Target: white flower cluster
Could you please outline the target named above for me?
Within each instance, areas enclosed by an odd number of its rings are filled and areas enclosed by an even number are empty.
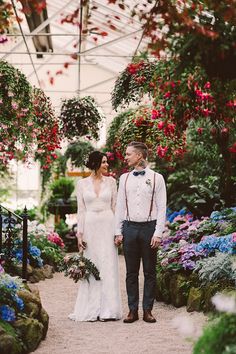
[[[223,312],[232,313],[236,314],[236,296],[227,295],[220,293],[218,293],[214,295],[211,300],[212,302],[215,306],[218,311]]]
[[[41,224],[37,224],[39,223],[35,220],[33,221],[29,221],[28,224],[28,233],[35,235],[36,237],[40,235],[45,235],[46,237],[47,231],[45,225]]]

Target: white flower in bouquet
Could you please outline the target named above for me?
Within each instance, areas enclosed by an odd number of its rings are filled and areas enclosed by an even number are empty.
[[[100,280],[100,276],[99,271],[93,262],[81,254],[78,254],[74,255],[69,255],[64,258],[63,262],[59,268],[59,271],[64,271],[65,276],[69,276],[71,278],[76,282],[80,280],[85,280],[89,281],[90,276],[94,276],[95,280]]]

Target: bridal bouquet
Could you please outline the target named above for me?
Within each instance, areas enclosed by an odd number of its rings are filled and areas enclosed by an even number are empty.
[[[59,269],[59,271],[64,271],[65,276],[68,276],[73,279],[76,284],[79,280],[85,280],[89,281],[89,278],[91,275],[94,276],[95,280],[100,280],[100,274],[97,268],[92,261],[85,257],[81,254],[77,254],[73,255],[70,255],[65,257]]]

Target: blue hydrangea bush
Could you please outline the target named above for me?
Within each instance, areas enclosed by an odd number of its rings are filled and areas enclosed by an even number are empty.
[[[21,279],[17,277],[13,277],[6,273],[2,271],[0,274],[0,319],[7,322],[12,322],[16,320],[18,314],[22,312],[24,308],[24,303],[22,299],[18,295],[19,290],[24,288]]]
[[[221,211],[215,211],[208,217],[194,220],[193,216],[184,209],[179,212],[169,213],[167,215],[169,231],[169,235],[163,241],[161,246],[158,251],[158,270],[183,271],[191,272],[196,270],[196,263],[202,259],[211,257],[213,259],[219,252],[227,254],[233,257],[236,253],[236,208],[228,208]]]

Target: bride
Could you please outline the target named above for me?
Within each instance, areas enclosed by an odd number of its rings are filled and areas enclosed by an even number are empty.
[[[96,266],[100,273],[101,280],[97,281],[91,276],[88,283],[86,280],[79,282],[79,286],[78,293],[73,313],[69,315],[69,318],[76,321],[95,321],[98,319],[102,321],[120,319],[122,315],[119,283],[118,266],[118,255],[117,250],[114,244],[114,213],[117,191],[115,180],[111,177],[104,176],[108,170],[108,164],[106,155],[98,151],[95,151],[90,154],[86,166],[93,171],[90,176],[78,181],[77,188],[78,214],[78,227],[77,234],[79,250],[83,249],[84,256],[90,259]]]

